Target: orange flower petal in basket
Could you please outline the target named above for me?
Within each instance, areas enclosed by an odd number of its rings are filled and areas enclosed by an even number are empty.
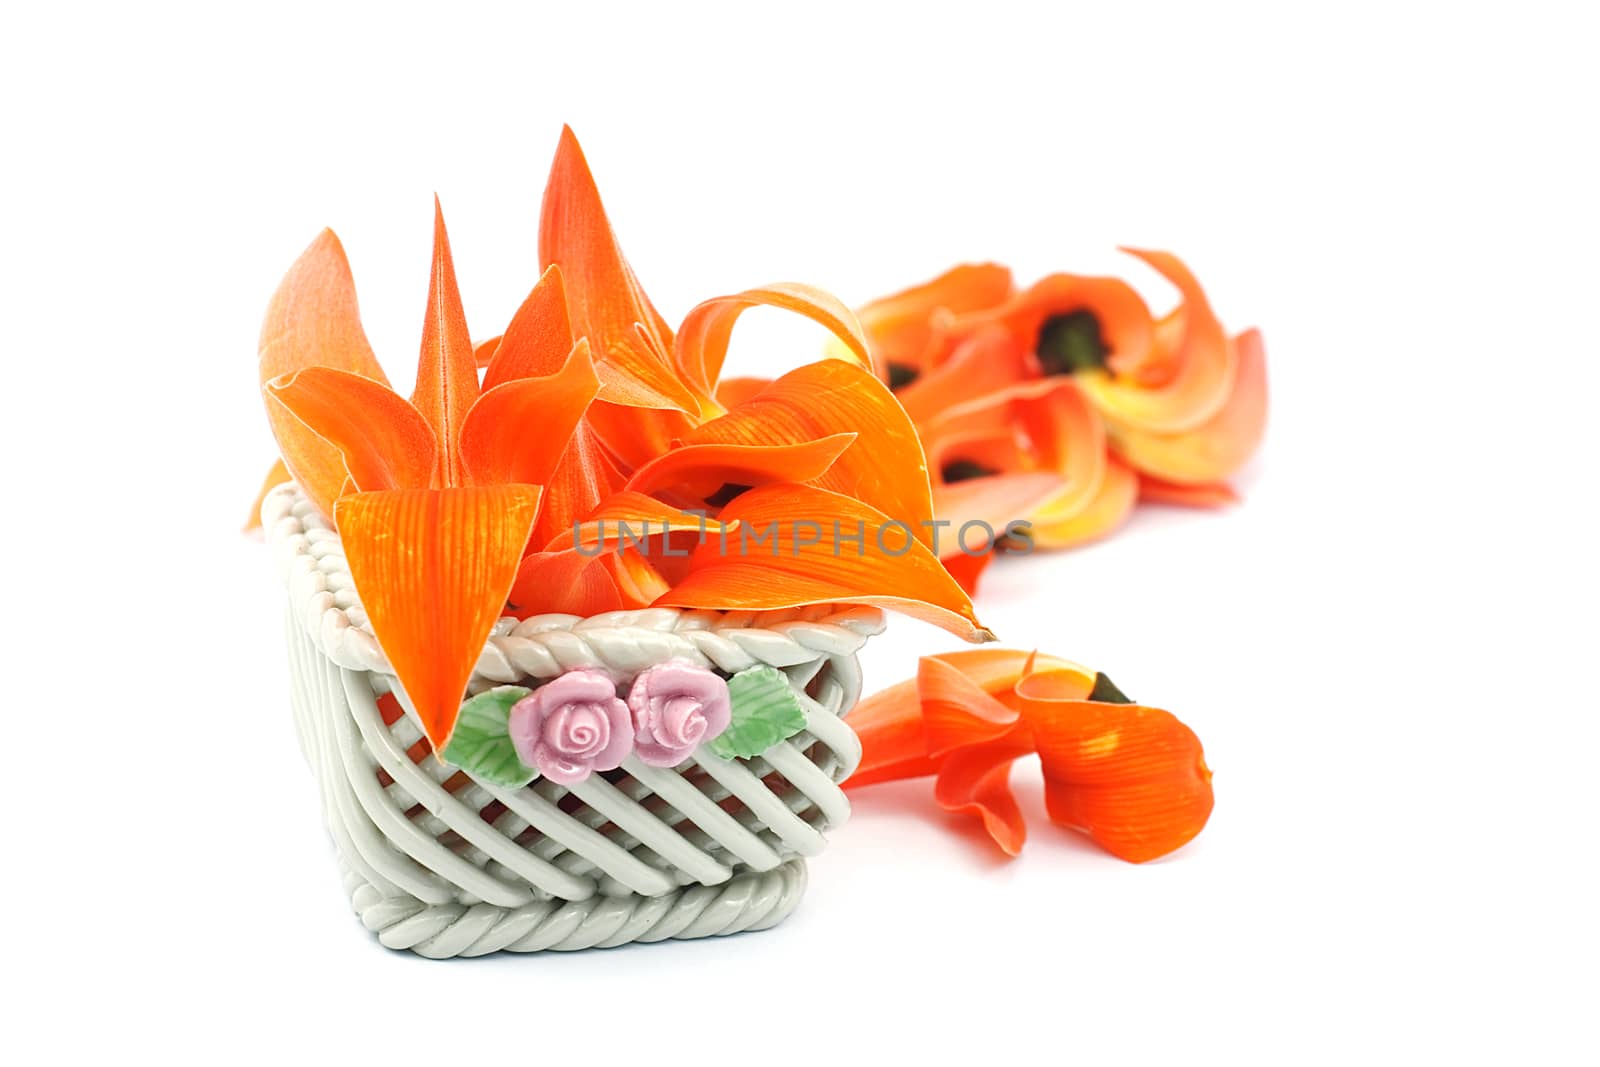
[[[1014,292],[1010,269],[994,264],[960,265],[930,281],[865,305],[856,312],[880,370],[895,387],[912,381],[940,361],[944,355],[944,330],[955,318],[1004,304]]]
[[[564,613],[587,617],[605,612],[623,609],[626,605],[604,557],[587,557],[569,549],[561,551],[532,553],[521,561],[509,598],[513,614],[523,618],[540,613]]]
[[[338,501],[336,518],[347,561],[376,635],[436,752],[442,750],[453,728],[468,681],[494,623],[502,615],[538,508],[539,490],[529,485],[397,490],[354,494]]]
[[[855,433],[837,433],[811,441],[780,445],[698,444],[678,446],[637,469],[627,483],[630,490],[651,493],[675,490],[700,504],[726,487],[751,487],[777,482],[803,483],[822,478],[857,438]]]
[[[459,439],[468,412],[480,394],[476,362],[462,307],[442,212],[436,197],[433,262],[416,383],[412,403],[434,430],[440,475],[444,485],[455,486],[466,483],[460,462]]]
[[[482,388],[486,391],[513,379],[546,377],[559,371],[567,362],[574,340],[566,302],[566,292],[560,267],[553,265],[548,267],[522,304],[502,336],[479,346],[477,359],[486,369]],[[492,344],[487,359],[481,354]]]
[[[540,268],[558,264],[568,281],[567,296],[574,332],[589,339],[602,383],[601,397],[605,402],[629,406],[698,412],[698,400],[677,376],[670,365],[672,331],[647,298],[619,248],[584,154],[570,128],[564,128],[544,195],[539,235]]]
[[[683,437],[684,444],[784,445],[805,442],[840,433],[856,432],[858,438],[814,484],[856,499],[891,518],[907,524],[918,540],[931,545],[933,512],[925,456],[914,426],[891,392],[869,372],[842,360],[822,360],[787,373],[727,414],[695,428]]]
[[[969,599],[925,545],[912,536],[903,520],[894,520],[860,500],[815,487],[778,484],[750,490],[730,503],[719,516],[725,524],[739,523],[737,534],[711,538],[694,551],[687,576],[658,601],[664,606],[765,610],[824,603],[865,603],[885,606],[938,625],[969,640],[991,640],[993,635],[979,624]]]
[[[485,390],[467,414],[461,433],[460,452],[463,470],[470,484],[487,485],[517,483],[544,485],[551,482],[571,439],[600,387],[592,365],[586,340],[580,340],[571,350],[564,366],[546,377],[513,377]]]
[[[1131,426],[1112,425],[1113,446],[1126,461],[1140,471],[1170,483],[1200,487],[1217,482],[1236,473],[1257,449],[1264,433],[1267,414],[1267,390],[1265,350],[1259,331],[1247,331],[1231,342],[1238,363],[1233,386],[1223,404],[1210,418],[1186,431],[1174,434],[1147,433]]]
[[[336,449],[357,491],[430,487],[438,476],[435,434],[418,410],[383,384],[356,374],[324,367],[312,367],[267,383],[268,394]]]
[[[259,341],[259,380],[261,384],[313,366],[323,366],[355,373],[381,383],[388,383],[361,326],[353,279],[343,248],[333,231],[325,229],[294,263],[278,287],[265,316]],[[286,467],[321,513],[329,517],[346,480],[343,460],[337,450],[269,396],[266,400],[268,417]]]
[[[874,366],[865,341],[855,318],[846,306],[829,294],[809,286],[795,283],[778,283],[703,302],[688,313],[675,340],[674,362],[679,372],[708,402],[714,396],[736,321],[745,310],[761,306],[780,308],[805,316],[828,329],[837,341],[840,357],[870,372]],[[705,418],[722,413],[714,403],[701,405]]]

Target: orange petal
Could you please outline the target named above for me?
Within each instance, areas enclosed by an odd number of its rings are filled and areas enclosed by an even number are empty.
[[[273,463],[263,481],[243,531],[247,532],[261,527],[260,511],[266,495],[275,487],[292,479],[282,459],[278,459]]]
[[[419,411],[385,385],[360,375],[324,367],[311,367],[268,383],[267,392],[337,451],[357,492],[431,487],[437,475],[435,435]]]
[[[496,336],[474,345],[474,359],[476,367],[481,371],[486,369],[492,361],[502,339],[502,336]]]
[[[797,283],[777,283],[705,301],[691,310],[684,320],[674,344],[673,359],[680,374],[705,398],[714,397],[735,324],[741,313],[751,307],[768,306],[795,312],[827,328],[840,343],[842,357],[869,371],[874,367],[858,323],[847,307],[831,295],[818,289]],[[702,414],[708,417],[721,412],[702,408]]]
[[[857,770],[845,781],[845,788],[859,787],[877,782],[919,777],[935,773],[938,763],[928,753],[927,735],[923,719],[917,681],[910,679],[868,696],[848,712],[848,722],[862,743],[863,755]]]
[[[946,569],[969,596],[976,596],[981,576],[993,560],[996,553],[988,552],[974,555],[958,552],[953,555],[941,555],[941,561]]]
[[[332,230],[324,230],[294,263],[278,287],[265,316],[259,341],[259,381],[263,386],[270,380],[314,366],[332,367],[388,383],[361,327],[353,279],[343,248]],[[329,517],[346,478],[343,461],[337,450],[270,397],[266,399],[267,414],[287,467],[313,504]]]
[[[1082,830],[1108,851],[1132,862],[1144,862],[1168,854],[1189,841],[1202,830],[1214,806],[1211,778],[1198,737],[1168,711],[1142,705],[1055,699],[1047,672],[1021,681],[1016,688],[1023,717],[1033,731],[1046,781],[1046,804],[1053,822]]]
[[[1041,334],[1048,322],[1083,311],[1092,316],[1103,351],[1100,359],[1114,367],[1119,360],[1142,356],[1151,348],[1153,325],[1149,311],[1143,300],[1126,282],[1114,277],[1056,274],[1045,277],[1001,306],[964,316],[950,327],[957,336],[968,336],[989,324],[1002,324],[1026,352],[1035,355],[1033,373],[1070,374],[1079,367],[1051,364],[1049,352],[1040,353]]]
[[[667,358],[673,341],[670,329],[648,300],[619,248],[583,152],[570,128],[564,128],[544,195],[539,240],[541,269],[558,264],[565,276],[568,303],[575,335],[588,337],[602,383],[602,400],[631,407],[670,408],[696,413],[700,405],[691,391],[674,375]]]
[[[1233,388],[1236,369],[1236,355],[1196,279],[1183,263],[1170,253],[1127,250],[1143,259],[1175,285],[1182,295],[1182,339],[1174,356],[1175,368],[1169,381],[1157,388],[1145,388],[1135,381],[1125,381],[1104,373],[1088,373],[1077,376],[1091,397],[1109,419],[1127,429],[1153,433],[1172,434],[1195,428],[1219,412]]]
[[[1140,473],[1139,478],[1139,502],[1203,508],[1215,508],[1237,503],[1239,499],[1238,493],[1225,483],[1203,483],[1188,485],[1168,482]]]
[[[1166,435],[1143,432],[1131,426],[1119,425],[1112,428],[1113,443],[1118,453],[1135,468],[1165,482],[1202,487],[1233,475],[1251,458],[1263,437],[1267,414],[1267,385],[1264,347],[1259,331],[1249,330],[1232,342],[1238,365],[1231,391],[1220,409],[1207,420],[1182,433]]]
[[[584,339],[570,349],[564,367],[546,377],[512,377],[486,390],[469,411],[462,429],[460,447],[462,466],[470,484],[487,485],[515,482],[543,485],[550,481],[573,434],[600,388]]]
[[[1028,353],[1010,332],[999,326],[991,325],[977,330],[957,344],[947,361],[926,370],[910,383],[896,390],[895,394],[915,423],[921,426],[956,408],[1005,388],[1025,381],[1029,377]]]
[[[1107,535],[1126,521],[1138,497],[1138,480],[1132,469],[1114,457],[1106,457],[1105,476],[1097,491],[1089,501],[1071,510],[1053,503],[1034,511],[1027,535],[1035,548],[1058,549],[1085,543]]]
[[[560,371],[568,362],[574,340],[567,308],[565,288],[559,266],[550,265],[517,311],[487,364],[483,387],[485,392],[514,379],[547,377]]]
[[[581,523],[557,536],[546,546],[548,551],[560,551],[578,546],[589,549],[607,545],[620,546],[632,542],[642,543],[652,536],[675,530],[694,531],[715,538],[724,528],[723,522],[672,507],[642,493],[622,490],[609,496],[586,516]]]
[[[747,401],[771,384],[771,379],[747,377],[740,377],[721,380],[716,387],[715,396],[716,401],[725,411],[733,408]]]
[[[476,362],[462,307],[442,210],[436,196],[435,205],[433,262],[415,390],[411,402],[433,429],[438,457],[438,470],[445,486],[465,484],[459,456],[459,438],[468,412],[480,393]]]
[[[510,596],[514,614],[523,619],[535,614],[560,613],[588,617],[608,611],[621,610],[625,605],[602,557],[585,557],[571,550],[529,554],[521,563]]]
[[[527,485],[438,489],[411,489],[357,494],[338,501],[335,518],[356,589],[379,642],[435,750],[441,750],[451,733],[468,681],[494,623],[501,617],[538,508],[539,490]]]
[[[1026,828],[1020,808],[1009,786],[1009,775],[1013,761],[1028,750],[1016,744],[998,742],[956,750],[941,763],[936,782],[935,798],[941,807],[952,812],[974,814],[981,818],[985,829],[998,846],[1010,856],[1018,856],[1026,840]]]
[[[1002,704],[954,666],[933,657],[923,657],[918,664],[917,686],[926,733],[929,754],[937,758],[963,747],[995,741],[1011,732],[1020,720],[1019,712]]]
[[[532,543],[541,549],[559,537],[570,534],[573,524],[589,514],[604,500],[623,488],[627,478],[596,435],[586,415],[577,425],[544,485],[544,496]]]
[[[949,525],[942,528],[936,546],[940,557],[948,561],[957,556],[979,556],[988,554],[994,540],[1004,535],[1011,523],[1029,520],[1037,510],[1060,495],[1066,484],[1060,476],[1045,472],[1031,472],[982,477],[936,486],[934,490],[934,504],[939,521]]]
[[[726,485],[752,487],[773,482],[807,482],[822,477],[857,438],[855,433],[837,433],[812,441],[780,445],[699,444],[676,447],[639,468],[628,481],[628,488],[645,494],[678,488],[697,501],[703,501]]]
[[[924,544],[912,537],[904,525],[860,501],[812,486],[773,485],[751,490],[732,501],[721,513],[722,522],[741,524],[737,534],[710,540],[695,550],[688,575],[657,603],[679,607],[764,610],[824,603],[867,603],[885,606],[938,625],[969,640],[990,640],[993,636],[978,622],[968,598]]]
[[[857,316],[871,346],[878,366],[887,373],[891,365],[921,372],[937,361],[943,328],[953,318],[1002,304],[1014,293],[1010,269],[994,264],[960,265],[930,281],[874,301],[857,310]]]
[[[754,397],[725,415],[699,426],[683,436],[684,444],[780,445],[811,441],[838,433],[855,432],[858,440],[813,484],[859,500],[894,519],[906,523],[924,544],[932,544],[933,510],[925,457],[914,426],[888,389],[868,372],[842,360],[823,360],[786,373]]]

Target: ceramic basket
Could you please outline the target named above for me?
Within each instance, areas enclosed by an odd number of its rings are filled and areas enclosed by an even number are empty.
[[[822,850],[825,833],[848,817],[848,802],[838,785],[860,761],[860,744],[842,718],[861,694],[857,650],[884,625],[877,608],[833,606],[764,613],[647,609],[581,618],[564,614],[500,620],[478,663],[470,691],[511,683],[531,686],[574,668],[600,667],[624,684],[650,665],[676,658],[729,674],[765,663],[784,671],[804,710],[806,729],[754,759],[727,761],[703,749],[674,769],[646,766],[633,755],[618,769],[567,787],[540,778],[513,790],[484,782],[435,758],[410,714],[384,714],[379,699],[397,686],[360,606],[336,534],[292,486],[269,493],[263,507],[264,527],[287,579],[292,701],[302,749],[320,785],[325,816],[355,911],[383,945],[437,958],[515,951],[566,950],[727,934],[773,926],[792,912],[806,885],[805,859]]]

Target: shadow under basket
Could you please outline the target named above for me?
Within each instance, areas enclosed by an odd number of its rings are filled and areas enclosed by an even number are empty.
[[[848,817],[849,803],[838,785],[860,762],[861,744],[841,718],[861,695],[858,649],[884,626],[880,610],[858,606],[824,606],[765,613],[646,609],[593,616],[549,615],[499,621],[469,683],[472,694],[502,684],[533,685],[578,667],[606,670],[622,685],[653,664],[675,659],[729,673],[764,664],[783,670],[803,709],[807,728],[754,759],[724,760],[703,748],[674,769],[646,766],[633,755],[618,769],[567,787],[541,778],[514,790],[487,783],[434,757],[418,723],[389,695],[399,687],[360,607],[337,535],[293,486],[281,486],[263,504],[263,524],[288,583],[287,629],[294,713],[301,747],[320,785],[324,815],[356,913],[383,945],[433,958],[598,947],[720,935],[772,927],[793,911],[806,885],[805,859],[822,851],[825,833]]]

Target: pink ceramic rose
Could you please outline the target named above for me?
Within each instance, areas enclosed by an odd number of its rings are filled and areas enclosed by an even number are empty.
[[[549,780],[566,785],[583,781],[593,772],[617,768],[632,750],[633,732],[627,705],[617,697],[615,683],[604,673],[592,670],[575,670],[553,679],[513,705],[509,714],[509,733],[519,759]]]
[[[666,662],[650,667],[637,676],[628,694],[627,703],[633,717],[635,752],[647,766],[674,767],[687,758],[703,743],[721,734],[730,725],[731,709],[727,684],[723,678],[709,670],[683,662]]]

